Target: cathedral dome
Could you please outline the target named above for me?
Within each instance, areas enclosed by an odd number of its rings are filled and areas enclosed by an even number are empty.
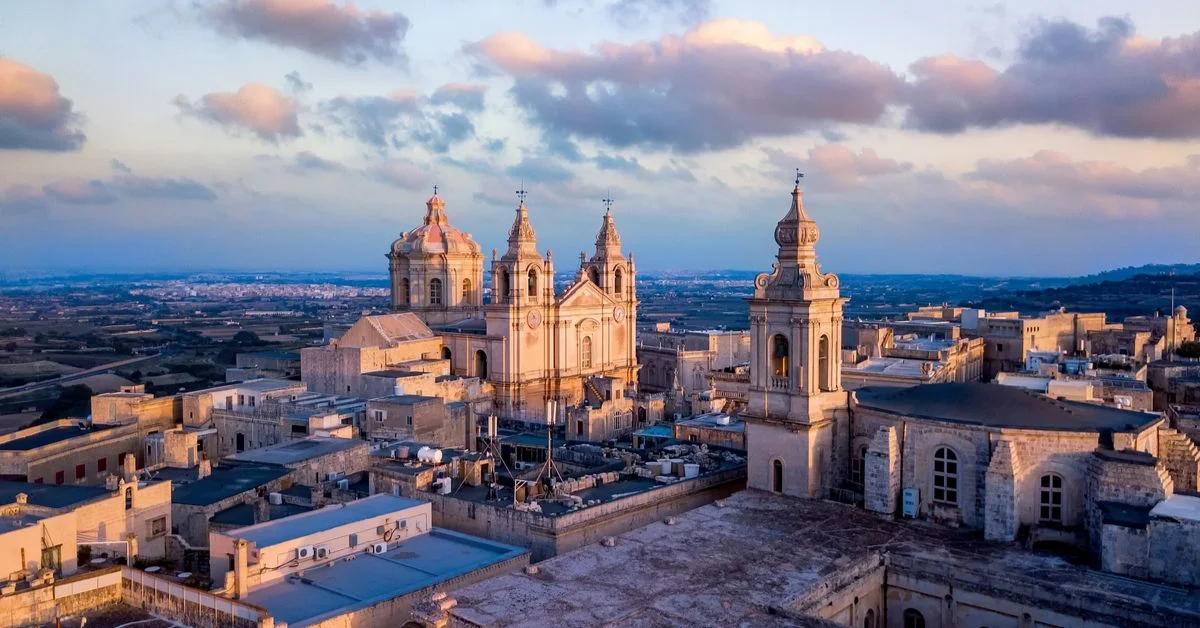
[[[461,231],[450,225],[444,209],[444,201],[435,193],[427,202],[427,212],[422,226],[405,233],[392,244],[392,253],[406,257],[443,254],[456,255],[481,255],[481,246],[471,238],[470,234]]]

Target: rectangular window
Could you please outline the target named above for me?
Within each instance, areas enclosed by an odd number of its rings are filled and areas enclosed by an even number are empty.
[[[376,422],[383,422],[385,417],[384,411],[380,410],[374,410],[373,415]]]
[[[55,482],[57,485],[61,485],[65,483],[65,472],[61,470],[55,472]]]
[[[230,395],[225,397],[225,405],[227,410],[232,410],[234,406],[233,403],[233,399],[232,395]]]
[[[51,547],[46,547],[42,549],[42,568],[48,569],[52,569],[57,575],[61,575],[61,545],[56,545]]]
[[[293,424],[291,427],[292,434],[308,434],[308,429],[306,425]]]
[[[248,399],[250,408],[251,407],[255,407],[256,403],[256,397],[252,396],[251,395]]]
[[[413,425],[413,417],[411,416],[407,416],[406,419],[406,424],[410,426]]]
[[[107,471],[107,457],[102,457],[97,460],[97,473],[103,473]]]
[[[164,516],[153,519],[148,522],[148,534],[151,538],[155,538],[163,536],[166,534],[166,517]]]
[[[241,406],[245,405],[245,395],[243,394],[239,394],[238,397],[238,405]]]
[[[577,434],[581,436],[584,434],[584,425],[583,420],[577,420]]]
[[[78,464],[75,468],[75,480],[83,480],[86,476],[86,464]]]

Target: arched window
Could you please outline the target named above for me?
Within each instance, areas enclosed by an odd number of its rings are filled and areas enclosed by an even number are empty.
[[[903,616],[903,624],[904,628],[925,628],[925,620],[921,612],[915,609],[909,608],[904,611]]]
[[[462,282],[462,295],[461,299],[463,304],[469,304],[470,302],[471,292],[472,286],[470,278],[464,278]]]
[[[589,337],[584,337],[581,344],[581,362],[582,368],[587,369],[592,367],[593,360],[592,357],[592,339]]]
[[[438,305],[442,304],[442,282],[439,278],[430,279],[429,288],[429,305]]]
[[[863,445],[856,450],[855,455],[852,461],[852,465],[850,475],[851,482],[861,487],[865,482],[865,464],[868,447]]]
[[[787,377],[789,373],[790,350],[788,340],[782,335],[775,335],[772,340],[771,361],[772,367],[771,372],[776,377]]]
[[[614,275],[614,292],[618,294],[622,294],[624,290],[623,279],[623,272],[620,268],[616,268]]]
[[[488,376],[488,361],[487,354],[482,350],[477,350],[475,357],[475,375],[482,379],[486,379]]]
[[[1039,522],[1046,523],[1063,524],[1062,498],[1063,490],[1063,477],[1054,473],[1041,476],[1040,481],[1039,512]]]
[[[772,491],[779,493],[783,492],[783,462],[777,459],[772,462]]]
[[[591,281],[598,286],[600,285],[600,278],[597,269],[594,267],[590,267],[588,273],[588,275]]]
[[[830,365],[830,353],[829,340],[828,336],[821,335],[818,346],[819,350],[818,358],[819,378],[819,389],[822,391],[832,391]]]
[[[935,451],[933,480],[934,490],[933,501],[940,504],[957,506],[958,500],[957,454],[948,447],[940,447]]]
[[[452,356],[452,353],[449,347],[443,347],[441,351],[441,357],[446,360],[450,360]]]
[[[536,270],[531,267],[528,272],[527,285],[527,294],[531,297],[536,297],[538,289],[538,276]]]
[[[131,486],[125,490],[125,509],[128,510],[132,509],[133,505],[133,490]]]
[[[868,609],[865,615],[863,623],[863,628],[875,628],[875,615],[873,609]]]
[[[402,303],[406,305],[411,304],[411,290],[410,283],[409,279],[405,278],[401,280]]]
[[[495,298],[498,302],[505,302],[509,296],[510,277],[507,269],[502,269],[499,275]]]

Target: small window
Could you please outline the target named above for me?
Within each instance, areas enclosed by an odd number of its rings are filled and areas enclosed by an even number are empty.
[[[784,485],[783,470],[783,463],[779,460],[774,460],[772,464],[772,490],[777,493],[782,493]]]
[[[925,621],[923,615],[916,609],[909,608],[904,611],[903,616],[903,628],[925,628]]]
[[[411,304],[411,292],[410,283],[409,279],[406,278],[401,280],[402,303],[406,305]]]
[[[125,491],[125,509],[129,510],[133,508],[133,491],[132,487],[128,487]]]
[[[166,516],[156,518],[148,522],[148,533],[151,538],[155,538],[163,536],[166,534]]]
[[[118,456],[118,466],[122,468],[124,467],[124,462],[126,458],[127,454],[125,453],[120,453]]]
[[[291,433],[294,435],[303,435],[308,433],[308,429],[306,425],[296,424],[291,425]]]
[[[472,285],[471,281],[468,277],[467,279],[463,279],[462,286],[462,302],[465,304],[469,303],[471,292]]]
[[[75,468],[75,480],[83,480],[86,476],[86,464],[78,464]]]
[[[863,627],[866,628],[875,628],[875,615],[873,609],[868,609],[866,614],[864,618]]]
[[[1039,514],[1039,522],[1058,524],[1063,523],[1063,511],[1062,504],[1063,482],[1062,477],[1056,474],[1047,474],[1040,477]]]
[[[689,441],[694,442],[699,442],[699,436],[696,434],[690,434],[689,437]]]
[[[385,413],[381,410],[374,410],[373,415],[376,422],[384,422]]]
[[[582,437],[584,433],[584,423],[581,419],[577,421],[577,434]]]
[[[55,472],[55,485],[61,485],[65,483],[65,472],[61,470]]]
[[[410,425],[409,426],[413,425],[413,418],[411,415],[406,417],[406,425]]]
[[[348,546],[352,548],[357,546],[358,542],[358,535],[355,533],[350,533],[348,539]]]
[[[589,337],[584,337],[582,341],[581,354],[581,358],[582,368],[586,369],[591,368],[593,363],[592,356],[592,339]]]
[[[868,448],[864,445],[859,447],[852,463],[850,476],[851,482],[859,486],[865,485],[865,466],[866,456]]]
[[[430,280],[429,289],[429,301],[431,305],[442,305],[442,283],[440,279],[435,278]]]
[[[957,456],[954,451],[946,447],[936,449],[934,460],[934,472],[933,476],[934,492],[933,501],[940,504],[954,506],[958,506],[958,491]]]

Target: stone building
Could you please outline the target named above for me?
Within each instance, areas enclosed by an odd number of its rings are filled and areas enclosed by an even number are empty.
[[[1105,313],[1069,313],[1062,310],[1035,317],[1023,317],[1004,314],[985,315],[977,320],[973,334],[985,339],[984,378],[988,381],[1000,372],[1021,370],[1030,351],[1054,351],[1071,355],[1082,355],[1087,351],[1088,334],[1105,329],[1107,325]]]
[[[307,386],[303,383],[286,380],[264,379],[256,379],[182,394],[182,421],[185,426],[212,427],[212,411],[217,408],[229,410],[253,408],[266,404],[269,400],[290,399],[308,391]]]
[[[889,323],[848,321],[843,324],[844,332],[842,379],[844,386],[850,390],[873,385],[904,386],[950,382],[976,382],[981,380],[984,360],[984,340],[980,338],[951,338],[897,333]]]
[[[137,460],[136,468],[144,467],[145,457],[138,423],[133,421],[117,425],[92,424],[70,419],[62,419],[0,436],[0,479],[51,484],[80,484],[103,485],[107,476],[124,466],[126,457],[131,456]]]
[[[555,263],[550,251],[542,256],[522,193],[508,237],[508,251],[491,259],[492,299],[483,302],[483,259],[472,237],[451,227],[440,196],[429,198],[424,224],[395,241],[389,254],[394,310],[414,313],[428,323],[443,343],[438,356],[449,361],[452,374],[479,378],[493,385],[497,412],[506,418],[545,423],[544,402],[554,399],[562,409],[581,403],[597,380],[610,379],[626,383],[635,382],[636,268],[632,257],[623,255],[611,211],[605,213],[592,256],[581,254],[577,277],[561,292],[554,285]]]
[[[673,406],[667,409],[668,414],[687,416],[703,411],[697,397],[712,392],[719,378],[726,378],[740,366],[750,361],[750,335],[745,331],[718,331],[672,330],[669,323],[658,323],[653,330],[641,330],[638,335],[637,356],[639,367],[639,391],[646,393],[667,393]]]
[[[470,448],[474,447],[475,431],[474,415],[470,414],[466,405],[460,402],[448,402],[440,397],[425,395],[408,394],[380,397],[370,400],[367,405],[367,418],[362,432],[370,439],[403,440],[426,443],[435,447]]]

